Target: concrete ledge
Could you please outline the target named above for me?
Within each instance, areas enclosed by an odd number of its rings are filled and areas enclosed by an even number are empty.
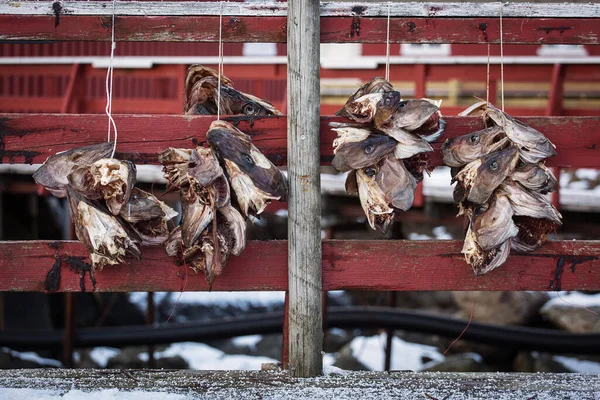
[[[520,399],[579,399],[597,399],[600,392],[600,376],[591,374],[509,373],[432,373],[394,372],[389,374],[378,372],[351,372],[310,379],[292,378],[284,371],[182,371],[138,370],[35,369],[31,370],[0,370],[0,388],[20,388],[54,390],[58,395],[72,390],[93,391],[116,388],[122,391],[138,391],[176,393],[192,398],[221,399],[259,398],[282,399],[343,399],[358,398],[381,399],[399,398],[404,399]]]

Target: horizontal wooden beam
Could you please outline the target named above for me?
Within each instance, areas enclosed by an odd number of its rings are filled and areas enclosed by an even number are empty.
[[[325,240],[323,244],[323,290],[353,289],[380,290],[594,290],[600,290],[600,241],[563,241],[551,242],[532,254],[511,254],[506,264],[485,276],[476,278],[460,253],[462,241],[347,241]],[[197,274],[186,268],[175,266],[163,248],[143,248],[143,259],[126,265],[108,267],[96,273],[96,290],[110,292],[141,291],[203,291],[208,290],[203,274]],[[45,278],[57,259],[65,260],[69,257],[85,257],[85,250],[79,242],[26,241],[22,242],[0,242],[0,291],[44,291]],[[287,241],[254,241],[249,243],[242,256],[229,258],[224,274],[215,280],[213,291],[287,290]],[[70,271],[67,263],[63,261],[60,291],[80,291],[80,273]],[[88,275],[84,278],[86,290],[93,289]]]
[[[320,8],[320,16],[350,16],[381,17],[394,16],[435,18],[436,17],[498,17],[501,9],[503,17],[540,18],[600,18],[600,3],[569,3],[539,4],[526,2],[504,3],[454,2],[443,3],[401,2],[341,2],[322,2]],[[116,6],[116,15],[156,16],[213,16],[221,14],[225,16],[239,15],[252,16],[287,16],[287,2],[203,2],[181,1],[117,1]],[[0,4],[0,14],[19,15],[44,15],[53,16],[57,10],[54,7],[55,1],[11,1]],[[61,1],[59,12],[70,15],[86,15],[107,16],[112,14],[112,1],[83,2],[79,1]]]
[[[41,163],[49,156],[61,151],[106,140],[107,117],[99,114],[0,114],[0,163]],[[114,115],[119,133],[118,151],[123,157],[141,164],[157,162],[157,154],[168,147],[190,148],[205,141],[205,134],[215,116],[149,115]],[[600,168],[600,117],[517,117],[522,121],[541,131],[557,146],[558,156],[548,159],[548,166]],[[255,143],[276,165],[287,165],[287,125],[286,116],[255,119],[245,117],[224,117],[252,136]],[[480,118],[454,117],[445,117],[447,124],[445,136],[433,146],[436,151],[429,153],[432,167],[442,165],[439,149],[445,139],[469,133],[484,128]],[[329,166],[333,156],[332,143],[336,135],[327,125],[332,121],[343,121],[344,119],[324,115],[321,119],[321,163]]]
[[[463,18],[439,16],[433,17],[395,17],[390,19],[390,43],[500,43],[500,24],[498,18],[480,16]],[[55,27],[55,16],[25,15],[5,15],[0,15],[0,40],[23,41],[110,41],[112,17],[104,16],[86,16],[69,14],[60,17],[59,24]],[[115,22],[115,37],[117,41],[156,41],[219,42],[219,16],[118,16]],[[600,25],[597,19],[549,18],[503,18],[503,44],[600,44]],[[385,43],[387,35],[387,18],[348,15],[336,17],[322,17],[320,42],[325,43]],[[282,43],[287,41],[286,23],[288,19],[283,16],[259,17],[241,14],[223,17],[222,41],[227,42],[269,42]],[[78,4],[97,4],[97,2],[78,2]]]

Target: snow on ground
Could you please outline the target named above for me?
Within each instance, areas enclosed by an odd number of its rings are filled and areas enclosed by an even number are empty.
[[[10,349],[6,347],[2,347],[0,350],[4,353],[10,354],[13,357],[18,358],[22,360],[34,362],[42,366],[53,367],[62,367],[62,363],[60,361],[52,359],[40,357],[37,353],[33,352],[20,352]]]
[[[549,294],[554,297],[544,304],[543,309],[552,306],[560,306],[591,307],[596,306],[600,307],[600,294],[589,295],[578,292],[560,292],[560,296],[555,293],[557,292],[549,292]]]
[[[410,240],[431,240],[435,239],[440,240],[449,240],[453,239],[445,226],[439,226],[432,229],[433,236],[413,232],[409,233],[408,238]]]
[[[156,292],[154,295],[155,302],[159,303],[167,296],[172,295],[172,301],[178,300],[178,304],[201,304],[209,306],[218,306],[225,307],[230,305],[234,305],[241,308],[253,306],[267,306],[283,304],[285,295],[284,291],[264,292],[257,291],[251,292],[240,292],[185,292],[181,293],[177,292]],[[147,292],[132,292],[130,295],[130,301],[137,305],[141,310],[145,311],[146,307]]]
[[[248,347],[252,349],[256,349],[257,344],[263,339],[263,335],[246,335],[248,336],[244,336],[236,337],[231,340],[234,345],[238,347]]]
[[[391,370],[409,370],[418,371],[423,368],[423,357],[436,361],[441,361],[445,358],[435,347],[425,345],[406,342],[395,336],[392,342],[392,347]],[[356,337],[351,343],[351,347],[353,354],[360,362],[371,370],[376,371],[382,371],[384,366],[384,360],[385,356],[384,351],[386,339],[386,334],[375,335],[377,336],[363,337]]]
[[[219,350],[202,343],[185,342],[173,344],[163,351],[155,353],[155,358],[179,356],[186,360],[191,369],[204,370],[260,370],[263,363],[276,363],[279,361],[266,357],[239,355],[229,355]],[[139,358],[143,361],[147,361],[148,357],[147,353],[140,353]]]
[[[572,357],[560,356],[554,356],[553,360],[563,365],[567,368],[574,372],[583,373],[600,374],[600,363],[592,361],[587,360],[583,360]]]
[[[120,350],[116,348],[104,347],[96,347],[91,350],[90,355],[93,361],[101,367],[105,368],[110,358],[114,357],[120,353]]]
[[[54,390],[30,389],[22,389],[0,388],[0,398],[3,400],[180,400],[191,399],[192,397],[179,394],[156,392],[133,391],[129,392],[116,389],[109,389],[91,392],[78,390],[71,390],[64,394],[60,391]]]

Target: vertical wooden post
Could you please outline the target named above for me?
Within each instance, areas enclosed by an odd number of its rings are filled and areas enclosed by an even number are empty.
[[[320,175],[320,133],[319,129],[320,105],[320,2],[315,0],[289,0],[288,5],[287,32],[288,40],[288,140],[289,211],[288,232],[289,327],[289,369],[294,377],[312,377],[322,374],[322,344],[323,340],[321,299],[322,287],[322,274],[321,263],[322,257],[320,216],[321,212]]]

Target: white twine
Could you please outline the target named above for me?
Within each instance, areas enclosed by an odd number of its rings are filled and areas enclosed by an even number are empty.
[[[222,31],[222,26],[223,8],[223,4],[224,3],[220,2],[220,7],[219,30],[219,50],[218,73],[218,82],[217,105],[217,120],[220,120],[221,106],[221,79],[223,68],[223,54]]]
[[[502,14],[503,8],[503,4],[501,1],[500,6],[499,18],[500,22],[500,55],[501,77],[501,106],[503,113],[505,109],[504,81],[504,74],[503,51],[503,21]]]
[[[106,114],[108,117],[108,128],[107,141],[110,142],[111,138],[111,124],[114,130],[114,144],[111,156],[112,159],[115,155],[118,135],[116,124],[112,116],[112,105],[113,83],[113,67],[114,51],[116,47],[115,36],[115,6],[116,0],[112,0],[112,25],[111,46],[111,50],[106,79],[106,88],[107,104],[105,110]]]
[[[490,96],[490,45],[488,42],[487,49],[487,66],[486,85],[486,102],[490,104],[489,94]]]
[[[388,2],[387,28],[386,45],[386,59],[385,78],[388,82],[389,80],[390,68],[390,6],[390,2]]]

